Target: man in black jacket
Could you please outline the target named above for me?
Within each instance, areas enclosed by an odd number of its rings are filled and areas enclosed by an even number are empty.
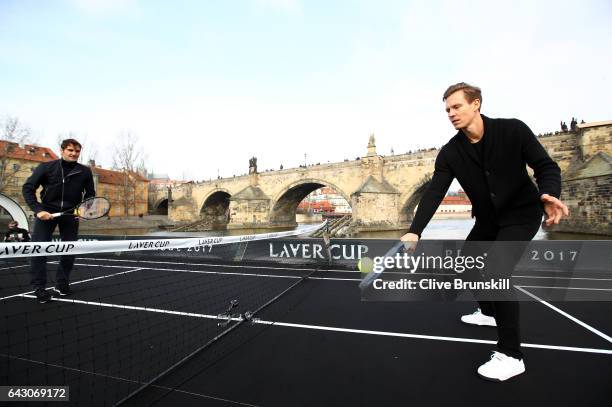
[[[537,234],[544,211],[547,226],[558,223],[561,218],[569,214],[567,207],[558,199],[561,191],[560,168],[549,156],[530,129],[518,119],[492,119],[480,114],[482,98],[480,89],[465,83],[459,83],[449,87],[443,95],[448,117],[458,132],[440,151],[436,159],[433,177],[419,204],[408,233],[400,240],[413,247],[440,204],[454,178],[458,180],[470,199],[476,221],[466,240],[471,241],[529,241]],[[488,362],[479,367],[478,374],[485,379],[503,381],[524,372],[525,368],[520,347],[519,304],[515,299],[504,301],[479,301],[480,308],[474,313],[460,318],[464,323],[498,327],[498,349]],[[527,164],[534,170],[537,186],[531,181],[526,169]]]
[[[8,229],[4,237],[4,242],[30,242],[30,235],[28,230],[19,227],[19,223],[14,220],[8,223]]]
[[[55,227],[59,226],[60,237],[62,241],[76,241],[78,237],[78,218],[71,213],[53,218],[52,213],[63,212],[74,208],[83,200],[95,196],[93,176],[90,168],[77,163],[82,148],[80,143],[73,139],[66,139],[61,142],[61,159],[40,164],[26,181],[23,187],[22,192],[26,202],[36,216],[32,238],[33,242],[43,242],[50,241]],[[31,283],[38,301],[44,303],[51,300],[51,296],[46,290],[47,273],[46,268],[46,257],[31,257]],[[56,275],[56,285],[53,290],[56,295],[70,295],[69,278],[74,262],[74,256],[61,256]],[[36,191],[42,185],[41,202],[37,200]]]

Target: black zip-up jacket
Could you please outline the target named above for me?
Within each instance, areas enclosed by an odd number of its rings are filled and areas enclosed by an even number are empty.
[[[95,196],[95,189],[92,171],[89,167],[76,163],[75,167],[66,174],[61,164],[61,159],[52,161],[42,163],[35,169],[32,175],[28,178],[23,186],[22,191],[25,201],[35,214],[42,211],[55,212],[59,212],[71,209],[78,205],[83,200]],[[36,191],[42,184],[43,189],[40,194],[41,202],[37,202]]]
[[[527,223],[543,215],[543,206],[539,197],[544,193],[559,198],[561,191],[561,179],[559,166],[554,162],[526,124],[516,119],[492,119],[482,115],[484,124],[483,151],[482,161],[465,135],[461,130],[443,146],[436,159],[433,177],[420,202],[409,231],[420,236],[442,201],[453,179],[456,177],[472,203],[472,212],[478,222],[492,222],[499,226]],[[533,169],[537,187],[527,173],[526,164]]]

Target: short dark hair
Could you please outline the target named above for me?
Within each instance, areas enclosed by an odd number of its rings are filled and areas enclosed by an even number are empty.
[[[82,149],[82,146],[77,140],[70,138],[66,139],[65,139],[62,141],[60,146],[62,150],[63,150],[69,146],[72,145],[75,147],[79,147],[77,148]]]
[[[464,82],[460,82],[455,84],[448,87],[443,96],[443,102],[452,94],[458,91],[463,91],[466,99],[470,104],[476,99],[480,100],[480,104],[482,107],[482,97],[481,88],[468,84]]]

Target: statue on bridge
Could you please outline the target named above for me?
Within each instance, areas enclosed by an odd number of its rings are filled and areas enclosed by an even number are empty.
[[[576,118],[572,117],[571,123],[570,124],[570,128],[572,132],[575,132],[577,130],[577,126],[578,122]]]
[[[375,138],[374,133],[372,133],[369,138],[369,140],[367,150],[367,155],[368,157],[372,157],[377,155],[376,151]]]
[[[257,158],[253,156],[250,160],[249,158],[249,174],[257,173]]]

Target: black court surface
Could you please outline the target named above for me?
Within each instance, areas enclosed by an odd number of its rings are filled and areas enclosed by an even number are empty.
[[[360,273],[342,269],[317,270],[314,266],[227,264],[187,258],[128,260],[111,255],[77,257],[71,281],[75,294],[44,304],[36,303],[28,287],[28,265],[17,261],[1,264],[3,289],[0,303],[1,379],[4,385],[69,385],[71,405],[112,405],[123,400],[123,405],[192,406],[442,406],[454,405],[536,406],[612,406],[612,302],[547,302],[537,297],[545,282],[525,274],[519,295],[532,301],[521,303],[522,338],[527,372],[502,384],[479,379],[475,369],[489,358],[497,336],[494,328],[463,325],[458,317],[475,310],[475,303],[367,303],[360,300]],[[584,281],[584,289],[609,290],[612,277],[600,274]],[[155,381],[150,382],[185,356],[191,356]],[[245,311],[259,310],[252,319],[241,319]],[[49,275],[53,277],[55,264],[49,264]],[[229,299],[237,299],[239,304],[232,308]]]

